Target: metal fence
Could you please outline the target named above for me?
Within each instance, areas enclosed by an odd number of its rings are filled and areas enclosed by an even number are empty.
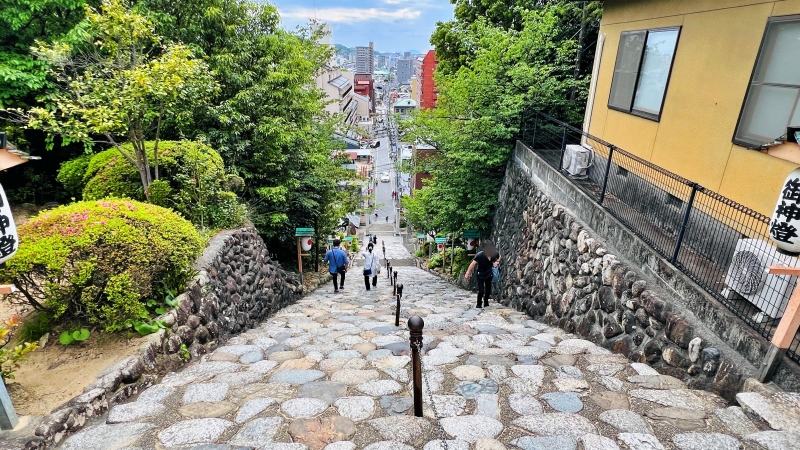
[[[765,338],[771,338],[797,281],[796,277],[767,275],[766,270],[769,265],[799,266],[797,259],[779,254],[769,240],[768,231],[769,218],[729,199],[565,123],[539,112],[533,112],[525,116],[521,130],[521,140],[550,165],[563,173],[576,185],[668,261],[678,268]],[[591,150],[588,169],[575,176],[566,171],[571,155],[570,145],[578,145]],[[800,332],[795,338],[787,352],[790,358],[800,364]]]

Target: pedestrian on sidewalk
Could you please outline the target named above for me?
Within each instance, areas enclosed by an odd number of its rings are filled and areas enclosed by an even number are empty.
[[[388,223],[389,216],[386,216],[386,223]]]
[[[363,272],[366,290],[370,291],[370,282],[369,278],[372,277],[372,287],[376,287],[377,283],[377,275],[380,269],[379,258],[373,251],[374,245],[370,242],[367,246],[367,250],[365,253],[365,260]]]
[[[338,238],[333,241],[333,248],[327,252],[323,260],[323,263],[329,263],[329,272],[332,277],[334,288],[334,293],[337,293],[344,288],[345,275],[350,263],[346,253],[340,247],[341,242]],[[342,280],[337,284],[337,279],[340,274]]]
[[[484,308],[489,306],[488,302],[490,297],[493,278],[493,269],[498,268],[502,257],[497,250],[493,242],[487,239],[483,244],[481,252],[477,253],[467,270],[465,276],[465,280],[469,281],[473,269],[477,266],[477,283],[478,287],[477,302],[476,308]]]

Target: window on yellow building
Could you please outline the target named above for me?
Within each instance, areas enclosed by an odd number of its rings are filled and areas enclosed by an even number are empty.
[[[631,31],[623,32],[620,38],[608,106],[613,109],[658,121],[661,114],[679,35],[680,27]]]
[[[754,148],[773,142],[786,133],[788,126],[800,126],[800,16],[782,16],[770,18],[768,22],[737,126],[733,141],[738,144]]]

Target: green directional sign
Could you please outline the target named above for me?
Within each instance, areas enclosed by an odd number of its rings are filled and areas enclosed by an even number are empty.
[[[314,228],[296,228],[295,236],[297,237],[314,236],[315,232],[314,233]]]
[[[463,232],[463,237],[466,238],[480,238],[481,236],[480,231],[476,229],[464,229]]]
[[[447,238],[435,238],[435,242],[438,244],[442,243],[447,243]]]

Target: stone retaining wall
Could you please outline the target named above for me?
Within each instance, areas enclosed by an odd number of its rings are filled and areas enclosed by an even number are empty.
[[[541,320],[588,339],[636,362],[646,362],[662,373],[684,380],[691,388],[711,390],[732,401],[746,376],[752,376],[753,368],[743,363],[741,356],[730,350],[708,331],[688,320],[689,315],[658,289],[653,289],[643,275],[610,251],[606,244],[571,213],[544,194],[516,164],[510,162],[500,197],[500,205],[495,216],[493,236],[504,259],[502,276],[502,301]]]
[[[232,335],[246,330],[261,322],[280,309],[294,302],[305,292],[297,276],[284,271],[277,262],[269,259],[267,247],[254,228],[244,228],[222,232],[214,236],[195,266],[198,273],[190,282],[188,291],[176,297],[179,306],[158,318],[165,322],[169,328],[150,335],[138,354],[119,362],[100,373],[95,382],[86,387],[84,393],[68,402],[44,419],[35,430],[35,436],[20,443],[27,449],[43,449],[52,447],[69,434],[83,427],[87,420],[102,414],[112,406],[125,400],[153,384],[161,373],[179,368],[186,363],[205,354]]]

